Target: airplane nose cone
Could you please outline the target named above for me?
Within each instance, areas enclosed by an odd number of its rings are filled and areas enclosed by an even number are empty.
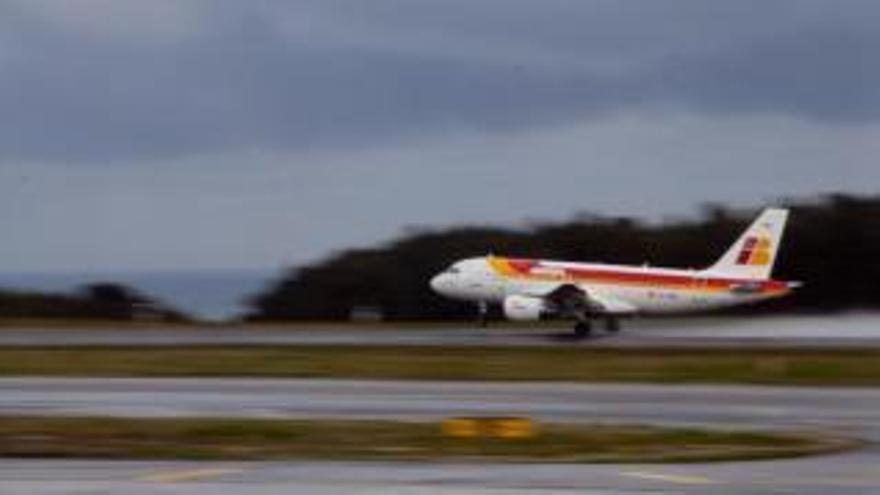
[[[444,274],[440,274],[435,276],[430,280],[429,284],[432,290],[438,293],[443,293],[445,288],[448,284],[446,278],[447,278]]]

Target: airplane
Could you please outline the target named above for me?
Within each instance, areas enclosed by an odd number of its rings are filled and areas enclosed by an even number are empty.
[[[481,322],[485,323],[489,304],[500,304],[506,319],[517,321],[532,321],[551,318],[574,318],[574,334],[583,338],[592,332],[592,319],[604,318],[606,332],[620,331],[620,318],[646,314],[660,314],[694,312],[744,304],[787,295],[802,283],[773,280],[771,274],[788,215],[788,209],[769,208],[764,210],[717,262],[707,268],[699,270],[514,258],[491,255],[460,260],[432,278],[428,284],[438,294],[453,299],[473,302],[478,305]]]

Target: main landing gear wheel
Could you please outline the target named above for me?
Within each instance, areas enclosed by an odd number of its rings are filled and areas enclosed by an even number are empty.
[[[607,332],[612,333],[616,333],[621,330],[620,321],[616,318],[606,318],[606,324],[605,328]]]
[[[587,321],[581,321],[577,322],[574,328],[574,332],[577,337],[583,338],[589,336],[592,330],[591,322]]]

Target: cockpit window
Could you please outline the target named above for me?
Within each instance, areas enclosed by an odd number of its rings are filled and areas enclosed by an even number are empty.
[[[459,268],[455,267],[451,267],[447,269],[447,273],[452,274],[456,274],[460,273],[461,270]]]

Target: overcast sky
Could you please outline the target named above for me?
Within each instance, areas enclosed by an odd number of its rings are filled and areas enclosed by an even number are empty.
[[[338,249],[388,240],[408,226],[442,226],[464,222],[514,225],[528,219],[564,220],[580,210],[652,218],[694,214],[705,201],[757,206],[777,198],[837,191],[880,193],[880,1],[801,1],[373,0],[260,1],[256,0],[0,0],[0,271],[276,267],[316,259]]]

